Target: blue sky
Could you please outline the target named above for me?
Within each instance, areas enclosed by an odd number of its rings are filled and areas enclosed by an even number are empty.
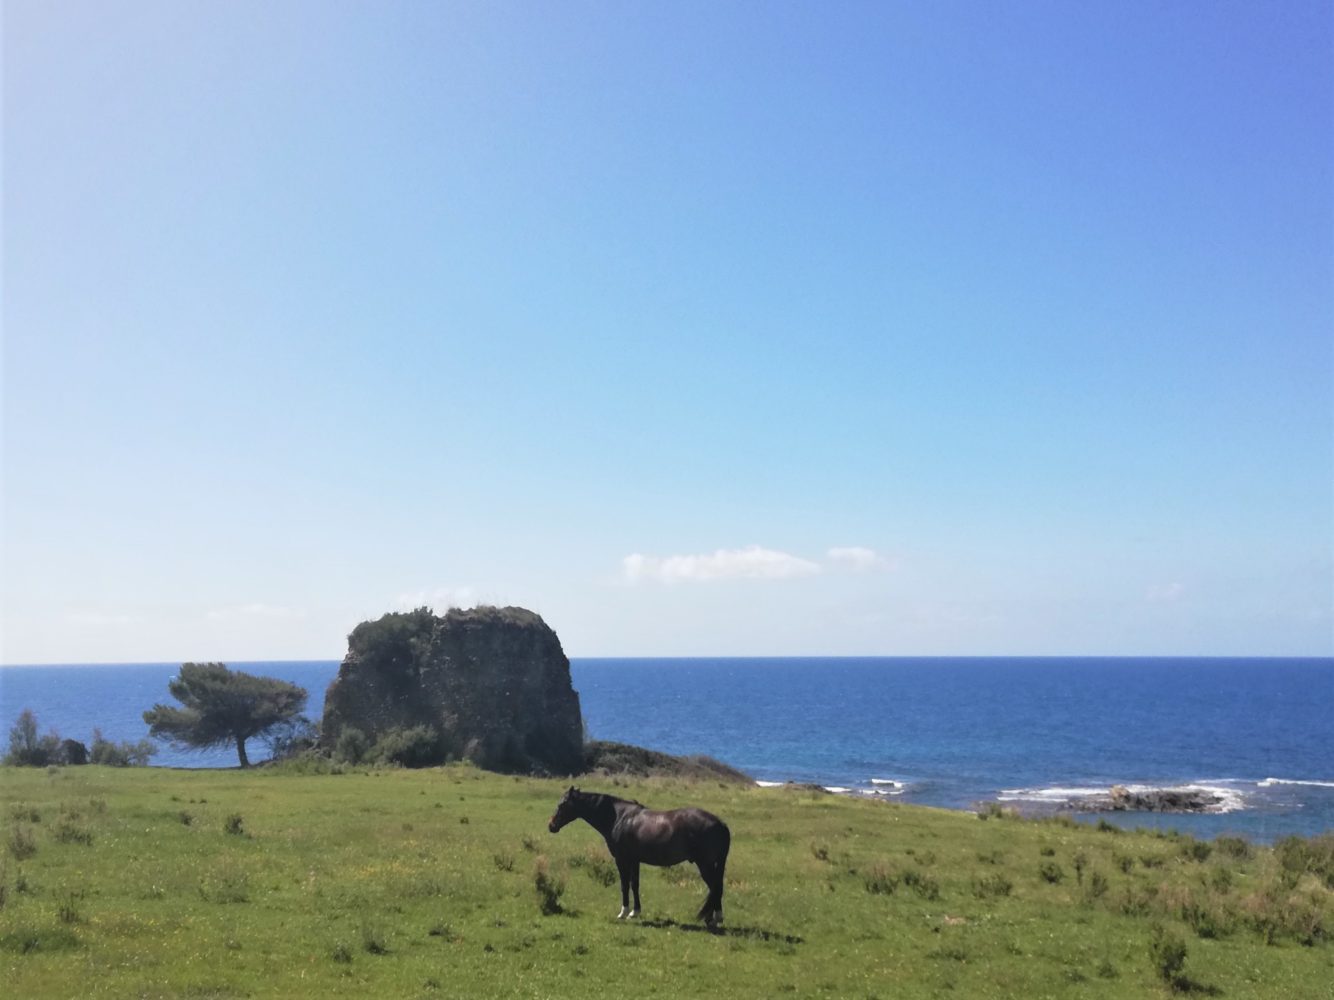
[[[4,635],[4,663],[338,658],[357,621],[418,604],[517,603],[542,612],[571,655],[1026,654],[1334,655],[1334,14],[1328,4],[762,3],[12,3],[4,5]]]

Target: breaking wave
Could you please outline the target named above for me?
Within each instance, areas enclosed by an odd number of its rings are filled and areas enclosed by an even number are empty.
[[[1327,781],[1288,779],[1269,777],[1257,783],[1259,787],[1266,788],[1278,785],[1285,785],[1330,788],[1334,788],[1334,781]]]

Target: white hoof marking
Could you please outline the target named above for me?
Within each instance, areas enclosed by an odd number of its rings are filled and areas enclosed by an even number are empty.
[[[627,908],[623,906],[618,914],[616,919],[621,920],[625,919],[628,912]],[[634,914],[629,914],[632,916]]]
[[[633,920],[639,916],[639,910],[633,909],[629,912],[628,917]]]

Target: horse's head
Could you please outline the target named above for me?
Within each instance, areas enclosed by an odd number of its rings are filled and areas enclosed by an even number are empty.
[[[556,833],[564,826],[578,817],[578,804],[580,793],[575,787],[571,786],[566,792],[558,804],[555,812],[550,819],[548,827],[551,833]]]

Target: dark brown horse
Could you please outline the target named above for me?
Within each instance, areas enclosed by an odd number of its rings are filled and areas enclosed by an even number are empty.
[[[603,836],[617,866],[621,879],[622,907],[617,919],[634,918],[640,913],[640,862],[665,868],[688,860],[696,865],[709,891],[698,917],[711,926],[721,924],[723,917],[722,903],[725,867],[730,846],[730,830],[724,822],[710,813],[695,807],[663,811],[650,810],[640,803],[598,793],[584,792],[571,786],[560,801],[549,823],[550,832],[555,833],[575,819],[583,819]],[[630,907],[631,890],[634,906]]]

